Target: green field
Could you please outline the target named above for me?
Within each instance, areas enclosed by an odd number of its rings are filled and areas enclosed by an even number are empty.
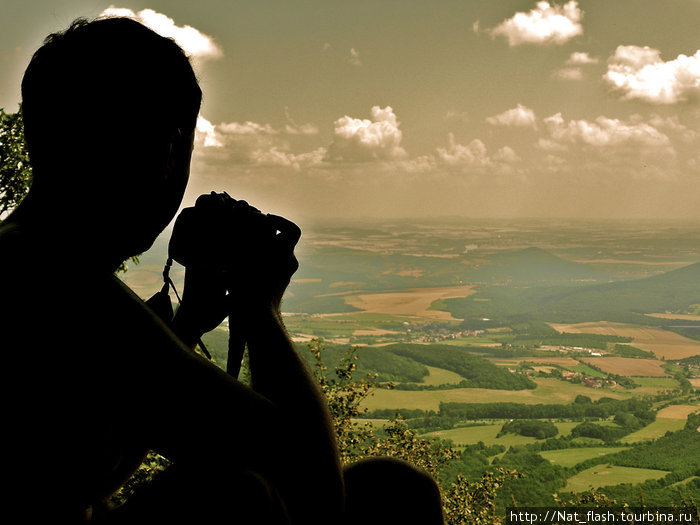
[[[488,424],[479,426],[459,427],[447,430],[441,430],[428,433],[422,436],[429,438],[438,437],[442,439],[449,439],[456,445],[461,445],[474,444],[481,441],[488,445],[494,445],[499,444],[503,445],[507,448],[513,445],[521,445],[533,443],[537,440],[533,437],[522,436],[515,434],[506,434],[500,437],[496,437],[502,426],[505,421],[499,421]],[[564,422],[562,423],[555,423],[559,431],[559,435],[564,436],[569,435],[572,428],[580,423],[574,422]]]
[[[512,339],[512,337],[507,335],[503,336],[495,335],[484,335],[464,337],[460,337],[453,339],[447,339],[441,342],[441,344],[466,347],[475,346],[500,346],[502,342]]]
[[[465,380],[462,376],[454,372],[447,370],[426,365],[426,367],[429,371],[429,375],[425,376],[421,384],[436,386],[446,384],[455,384]]]
[[[570,366],[564,367],[568,370],[575,372],[579,372],[587,376],[603,378],[607,375],[584,364],[574,366]]]
[[[604,397],[609,397],[617,399],[625,399],[633,396],[632,392],[621,389],[595,389],[550,378],[534,378],[538,386],[535,390],[516,391],[496,390],[477,388],[461,388],[445,390],[425,391],[412,391],[376,389],[373,394],[363,402],[363,407],[372,410],[384,408],[407,409],[438,410],[440,402],[490,403],[495,402],[510,402],[530,404],[547,403],[568,403],[573,402],[577,395],[585,395],[594,400]]]
[[[634,377],[633,381],[641,386],[641,387],[646,388],[650,387],[655,388],[662,389],[673,389],[678,388],[678,381],[673,378],[669,377]]]
[[[416,321],[413,318],[402,316],[367,313],[350,313],[346,314],[323,316],[325,315],[287,315],[284,319],[287,328],[291,334],[301,333],[321,337],[349,337],[357,330],[400,330],[403,322]]]
[[[657,418],[654,422],[641,429],[622,438],[620,441],[624,443],[634,443],[649,440],[656,439],[662,436],[667,432],[673,432],[683,429],[686,421],[683,419]]]
[[[600,464],[585,470],[568,479],[568,482],[563,491],[570,492],[581,492],[589,490],[592,487],[596,488],[600,487],[616,485],[623,483],[638,484],[650,479],[660,479],[669,473],[666,471],[640,468],[616,466],[604,464]]]
[[[420,437],[446,439],[450,440],[457,446],[477,443],[481,441],[488,445],[493,445],[500,444],[507,448],[514,445],[523,445],[536,442],[535,438],[511,434],[506,434],[500,437],[496,437],[502,426],[503,422],[492,424],[488,424],[480,426],[460,427],[447,430],[434,431],[423,435]]]
[[[571,467],[589,459],[617,452],[624,449],[626,447],[592,447],[588,448],[576,448],[545,451],[539,452],[539,455],[553,463],[565,467]]]
[[[677,482],[670,485],[670,487],[675,487],[682,486],[696,479],[698,479],[698,476],[692,476],[690,477],[685,479]]]

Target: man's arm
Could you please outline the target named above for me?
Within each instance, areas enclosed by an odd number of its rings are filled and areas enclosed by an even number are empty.
[[[260,301],[250,302],[250,309],[241,313],[240,325],[248,342],[253,389],[247,387],[189,350],[220,313],[225,295],[197,272],[189,270],[181,308],[176,315],[172,332],[159,321],[161,342],[148,345],[152,347],[170,347],[169,356],[163,356],[166,375],[159,374],[162,392],[154,392],[158,406],[166,406],[168,414],[159,426],[158,444],[153,447],[175,461],[213,461],[206,442],[225,443],[225,459],[234,468],[247,468],[257,472],[279,489],[295,524],[333,523],[343,507],[343,490],[342,477],[332,424],[325,399],[289,339],[282,323],[277,300],[263,307]]]
[[[253,389],[279,408],[293,448],[288,453],[299,454],[298,471],[289,473],[296,480],[296,484],[290,479],[291,494],[289,508],[291,514],[303,516],[302,523],[333,523],[327,518],[342,509],[344,496],[342,474],[333,426],[325,398],[295,348],[284,328],[279,310],[273,306],[250,316],[247,333],[251,376]],[[315,514],[308,513],[312,509],[319,512]]]

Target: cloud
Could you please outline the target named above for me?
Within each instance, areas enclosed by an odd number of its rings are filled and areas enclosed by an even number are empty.
[[[576,0],[571,0],[562,6],[544,1],[537,2],[536,7],[527,13],[519,12],[490,31],[492,37],[502,36],[508,39],[509,46],[516,46],[524,44],[552,44],[561,45],[584,32],[580,22],[583,16],[583,11],[579,8]]]
[[[202,146],[206,148],[212,147],[217,148],[223,147],[223,144],[217,136],[216,127],[209,121],[200,115],[197,120],[196,127],[196,133]]]
[[[407,152],[401,147],[402,134],[397,118],[390,106],[383,108],[374,105],[371,109],[371,120],[354,118],[347,115],[334,121],[333,140],[328,150],[328,160],[340,162],[358,162],[378,160],[390,160],[404,158]]]
[[[649,124],[659,129],[664,129],[676,135],[682,143],[691,143],[697,141],[700,136],[698,132],[682,124],[679,119],[678,115],[663,117],[659,115],[653,114],[648,119]],[[635,116],[635,118],[640,118],[642,117]]]
[[[290,116],[289,108],[285,106],[284,110],[287,121],[284,128],[284,133],[291,135],[314,135],[318,134],[319,130],[315,124],[309,123],[300,124],[296,123],[294,119]]]
[[[252,153],[251,157],[255,165],[273,167],[284,167],[291,168],[297,171],[303,168],[307,168],[320,165],[327,152],[325,148],[318,148],[310,152],[296,154],[291,152],[282,150],[276,147],[265,150],[256,150]]]
[[[580,68],[576,67],[565,67],[557,70],[553,72],[552,76],[557,79],[561,80],[572,81],[578,81],[583,79],[583,72]]]
[[[100,13],[99,17],[128,17],[140,22],[162,36],[175,40],[178,44],[189,56],[200,60],[213,59],[223,56],[223,51],[216,43],[213,38],[188,25],[180,26],[176,25],[174,20],[163,14],[150,9],[144,9],[138,12],[125,8],[121,8],[111,5]]]
[[[492,161],[488,156],[485,144],[480,139],[475,139],[466,145],[456,143],[454,136],[451,132],[448,136],[448,144],[446,148],[437,148],[437,157],[441,163],[450,166],[477,167],[486,167],[491,165]]]
[[[671,145],[668,136],[646,122],[626,122],[619,119],[613,119],[600,116],[593,121],[577,120],[565,121],[560,112],[542,120],[551,139],[561,143],[580,144],[602,148],[626,145],[633,145],[652,148],[667,147]]]
[[[488,124],[512,127],[525,127],[536,128],[536,117],[533,110],[525,106],[518,104],[516,108],[509,109],[500,114],[487,118],[486,121]]]
[[[606,177],[648,178],[667,179],[676,176],[680,153],[676,148],[675,142],[665,133],[638,115],[634,115],[626,120],[600,116],[593,120],[565,120],[560,112],[543,120],[545,135],[536,143],[536,148],[548,155],[540,169],[549,172],[585,174],[597,180]],[[563,159],[567,162],[550,162],[551,159]]]
[[[448,110],[444,117],[445,120],[449,121],[453,121],[465,123],[469,122],[469,117],[468,113],[463,111],[461,113],[460,111]]]
[[[590,56],[587,52],[572,52],[566,62],[567,67],[560,68],[552,73],[553,78],[566,81],[578,81],[583,80],[584,76],[582,66],[585,66],[598,63],[598,59]]]
[[[598,59],[590,56],[587,52],[573,52],[567,60],[566,63],[568,65],[585,65],[594,64],[598,63]]]
[[[675,104],[696,97],[700,94],[700,49],[692,56],[680,54],[676,59],[666,62],[661,59],[660,51],[647,46],[641,47],[632,45],[626,46],[620,45],[608,61],[608,68],[603,78],[610,88],[626,100],[635,99],[654,104]]]
[[[466,145],[457,142],[453,134],[449,132],[447,147],[437,147],[435,154],[429,157],[422,157],[413,160],[421,160],[423,165],[428,166],[433,170],[445,169],[449,171],[457,171],[462,173],[485,174],[509,174],[514,171],[513,166],[522,160],[511,147],[505,146],[501,148],[493,155],[489,155],[486,145],[479,139],[474,139]]]
[[[362,65],[362,63],[360,59],[359,53],[356,49],[352,48],[351,48],[347,59],[350,64],[354,66],[358,67]]]
[[[295,135],[314,134],[318,132],[317,127],[309,123],[299,126],[292,122],[280,128],[276,128],[268,124],[262,124],[250,121],[213,124],[200,115],[197,120],[195,144],[195,157],[206,165],[240,165],[278,167],[286,167],[296,169],[320,165],[326,153],[326,148],[318,148],[310,152],[295,153],[290,151],[290,145],[286,137]]]

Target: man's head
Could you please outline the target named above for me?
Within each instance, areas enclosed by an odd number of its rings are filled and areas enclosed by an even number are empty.
[[[155,236],[170,220],[179,206],[188,177],[192,140],[202,94],[188,59],[179,46],[135,21],[123,18],[108,18],[90,22],[78,20],[65,32],[50,35],[33,57],[25,73],[22,84],[23,112],[26,138],[34,173],[33,193],[43,206],[60,199],[62,208],[74,213],[69,220],[95,223],[95,231],[103,227],[124,257],[147,248]]]

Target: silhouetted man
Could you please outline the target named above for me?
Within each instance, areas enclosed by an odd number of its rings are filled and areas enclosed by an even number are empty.
[[[22,82],[25,131],[34,174],[33,188],[17,210],[0,227],[0,340],[3,362],[3,475],[11,488],[4,490],[0,518],[6,523],[78,523],[90,521],[110,523],[341,523],[345,498],[342,472],[326,403],[283,329],[279,308],[281,297],[297,265],[290,246],[268,250],[263,239],[238,247],[249,262],[245,275],[233,275],[233,295],[205,265],[187,268],[183,301],[171,325],[164,323],[112,273],[128,257],[145,251],[176,213],[185,190],[201,93],[187,57],[175,43],[131,20],[116,18],[74,23],[66,32],[51,35],[33,57]],[[218,325],[229,310],[235,311],[249,349],[252,389],[242,384],[190,350],[202,334]],[[102,515],[94,510],[129,478],[149,450],[160,452],[174,463],[163,475],[119,510]],[[435,486],[422,474],[403,464],[386,460],[362,465],[348,473],[349,485],[359,486],[367,474],[377,482],[385,475],[414,479],[434,511],[439,499]],[[373,506],[366,497],[358,497],[357,511]]]

